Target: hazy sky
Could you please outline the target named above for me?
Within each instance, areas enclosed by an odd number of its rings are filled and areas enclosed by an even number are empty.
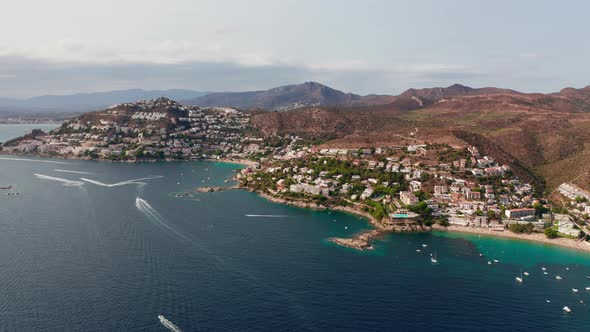
[[[499,0],[487,1],[467,0],[463,1],[323,0],[250,0],[246,1],[150,0],[2,0],[2,17],[0,21],[0,97],[12,97],[135,88],[156,89],[183,88],[208,91],[220,91],[260,89],[313,80],[347,91],[358,93],[398,93],[410,87],[446,86],[456,82],[472,86],[498,86],[527,91],[550,92],[568,86],[580,87],[590,84],[590,41],[590,1]]]

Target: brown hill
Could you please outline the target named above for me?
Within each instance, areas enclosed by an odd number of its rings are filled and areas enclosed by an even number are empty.
[[[391,103],[395,100],[395,96],[383,95],[374,95],[362,96],[350,93],[346,93],[315,82],[307,82],[299,85],[288,85],[262,91],[213,93],[197,98],[185,101],[184,103],[189,105],[204,106],[218,106],[235,107],[244,109],[257,108],[263,109],[271,111],[276,110],[282,111],[311,106],[332,106],[336,105],[345,106],[379,105]]]
[[[502,160],[506,160],[522,171],[521,176],[539,184],[537,176],[541,175],[547,180],[548,188],[553,188],[560,183],[574,179],[584,186],[590,189],[590,176],[584,176],[590,163],[590,120],[589,101],[590,89],[566,89],[554,94],[527,94],[501,89],[486,89],[478,91],[465,87],[456,87],[450,90],[414,91],[412,97],[438,99],[419,108],[407,98],[396,98],[393,104],[365,107],[308,108],[284,113],[267,113],[256,115],[253,120],[254,125],[266,133],[293,134],[326,139],[327,146],[355,147],[375,145],[383,146],[403,144],[409,142],[446,143],[455,145],[480,144],[484,151],[488,150]]]

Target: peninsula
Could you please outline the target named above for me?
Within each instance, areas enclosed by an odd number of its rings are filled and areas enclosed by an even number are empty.
[[[268,112],[258,109],[241,110],[236,108],[183,104],[164,98],[115,105],[102,111],[87,113],[64,122],[62,126],[48,133],[36,130],[22,137],[6,142],[1,153],[128,162],[170,160],[216,160],[246,164],[236,177],[240,188],[254,191],[275,202],[309,208],[337,210],[356,214],[369,220],[375,229],[349,239],[332,238],[334,243],[359,249],[370,249],[372,241],[388,231],[426,231],[438,229],[515,237],[589,250],[587,238],[590,193],[586,189],[584,171],[572,167],[572,177],[555,172],[543,177],[520,152],[501,136],[507,131],[512,132],[511,125],[502,121],[512,119],[514,115],[500,112],[509,107],[521,115],[548,112],[562,119],[556,126],[577,116],[576,123],[587,121],[587,116],[576,109],[562,109],[572,97],[579,101],[587,89],[563,92],[543,96],[548,100],[560,101],[561,108],[545,104],[544,109],[530,110],[520,109],[539,97],[500,89],[473,89],[455,85],[441,90],[410,90],[399,96],[374,99],[351,97],[336,99],[347,104],[346,108],[316,106],[323,101],[315,98],[312,106],[296,104],[294,111],[283,104],[278,111]],[[484,98],[489,105],[485,114],[460,111],[471,119],[450,126],[444,118],[433,117],[433,111],[444,108],[458,112],[467,105],[480,105]],[[480,127],[487,116],[493,118],[486,129]],[[317,88],[317,84],[306,83],[304,91]],[[200,188],[205,192],[219,191],[224,188]],[[570,159],[576,153],[573,145],[567,153]],[[276,98],[275,94],[268,93],[263,98]],[[264,105],[273,105],[273,99],[268,99]],[[567,180],[559,184],[555,178]]]

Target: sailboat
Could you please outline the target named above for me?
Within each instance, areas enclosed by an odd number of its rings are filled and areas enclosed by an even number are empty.
[[[437,257],[436,252],[436,250],[434,256],[430,258],[432,263],[436,263],[434,264],[438,263],[438,261],[436,257]]]
[[[520,276],[515,277],[516,281],[520,283],[524,282],[523,281],[523,278],[522,269],[521,272]]]

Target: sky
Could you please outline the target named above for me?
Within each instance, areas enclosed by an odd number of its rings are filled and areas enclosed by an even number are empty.
[[[2,0],[2,18],[0,22],[0,97],[19,98],[48,94],[63,94],[137,88],[150,89],[190,89],[200,91],[242,91],[264,89],[282,85],[316,81],[344,91],[362,94],[398,94],[409,88],[444,86],[459,83],[475,87],[496,86],[528,92],[555,92],[566,86],[583,87],[590,84],[590,45],[588,41],[590,1],[502,0],[487,1],[469,0],[424,0],[406,1],[384,0],[250,0],[246,1],[152,0]]]

